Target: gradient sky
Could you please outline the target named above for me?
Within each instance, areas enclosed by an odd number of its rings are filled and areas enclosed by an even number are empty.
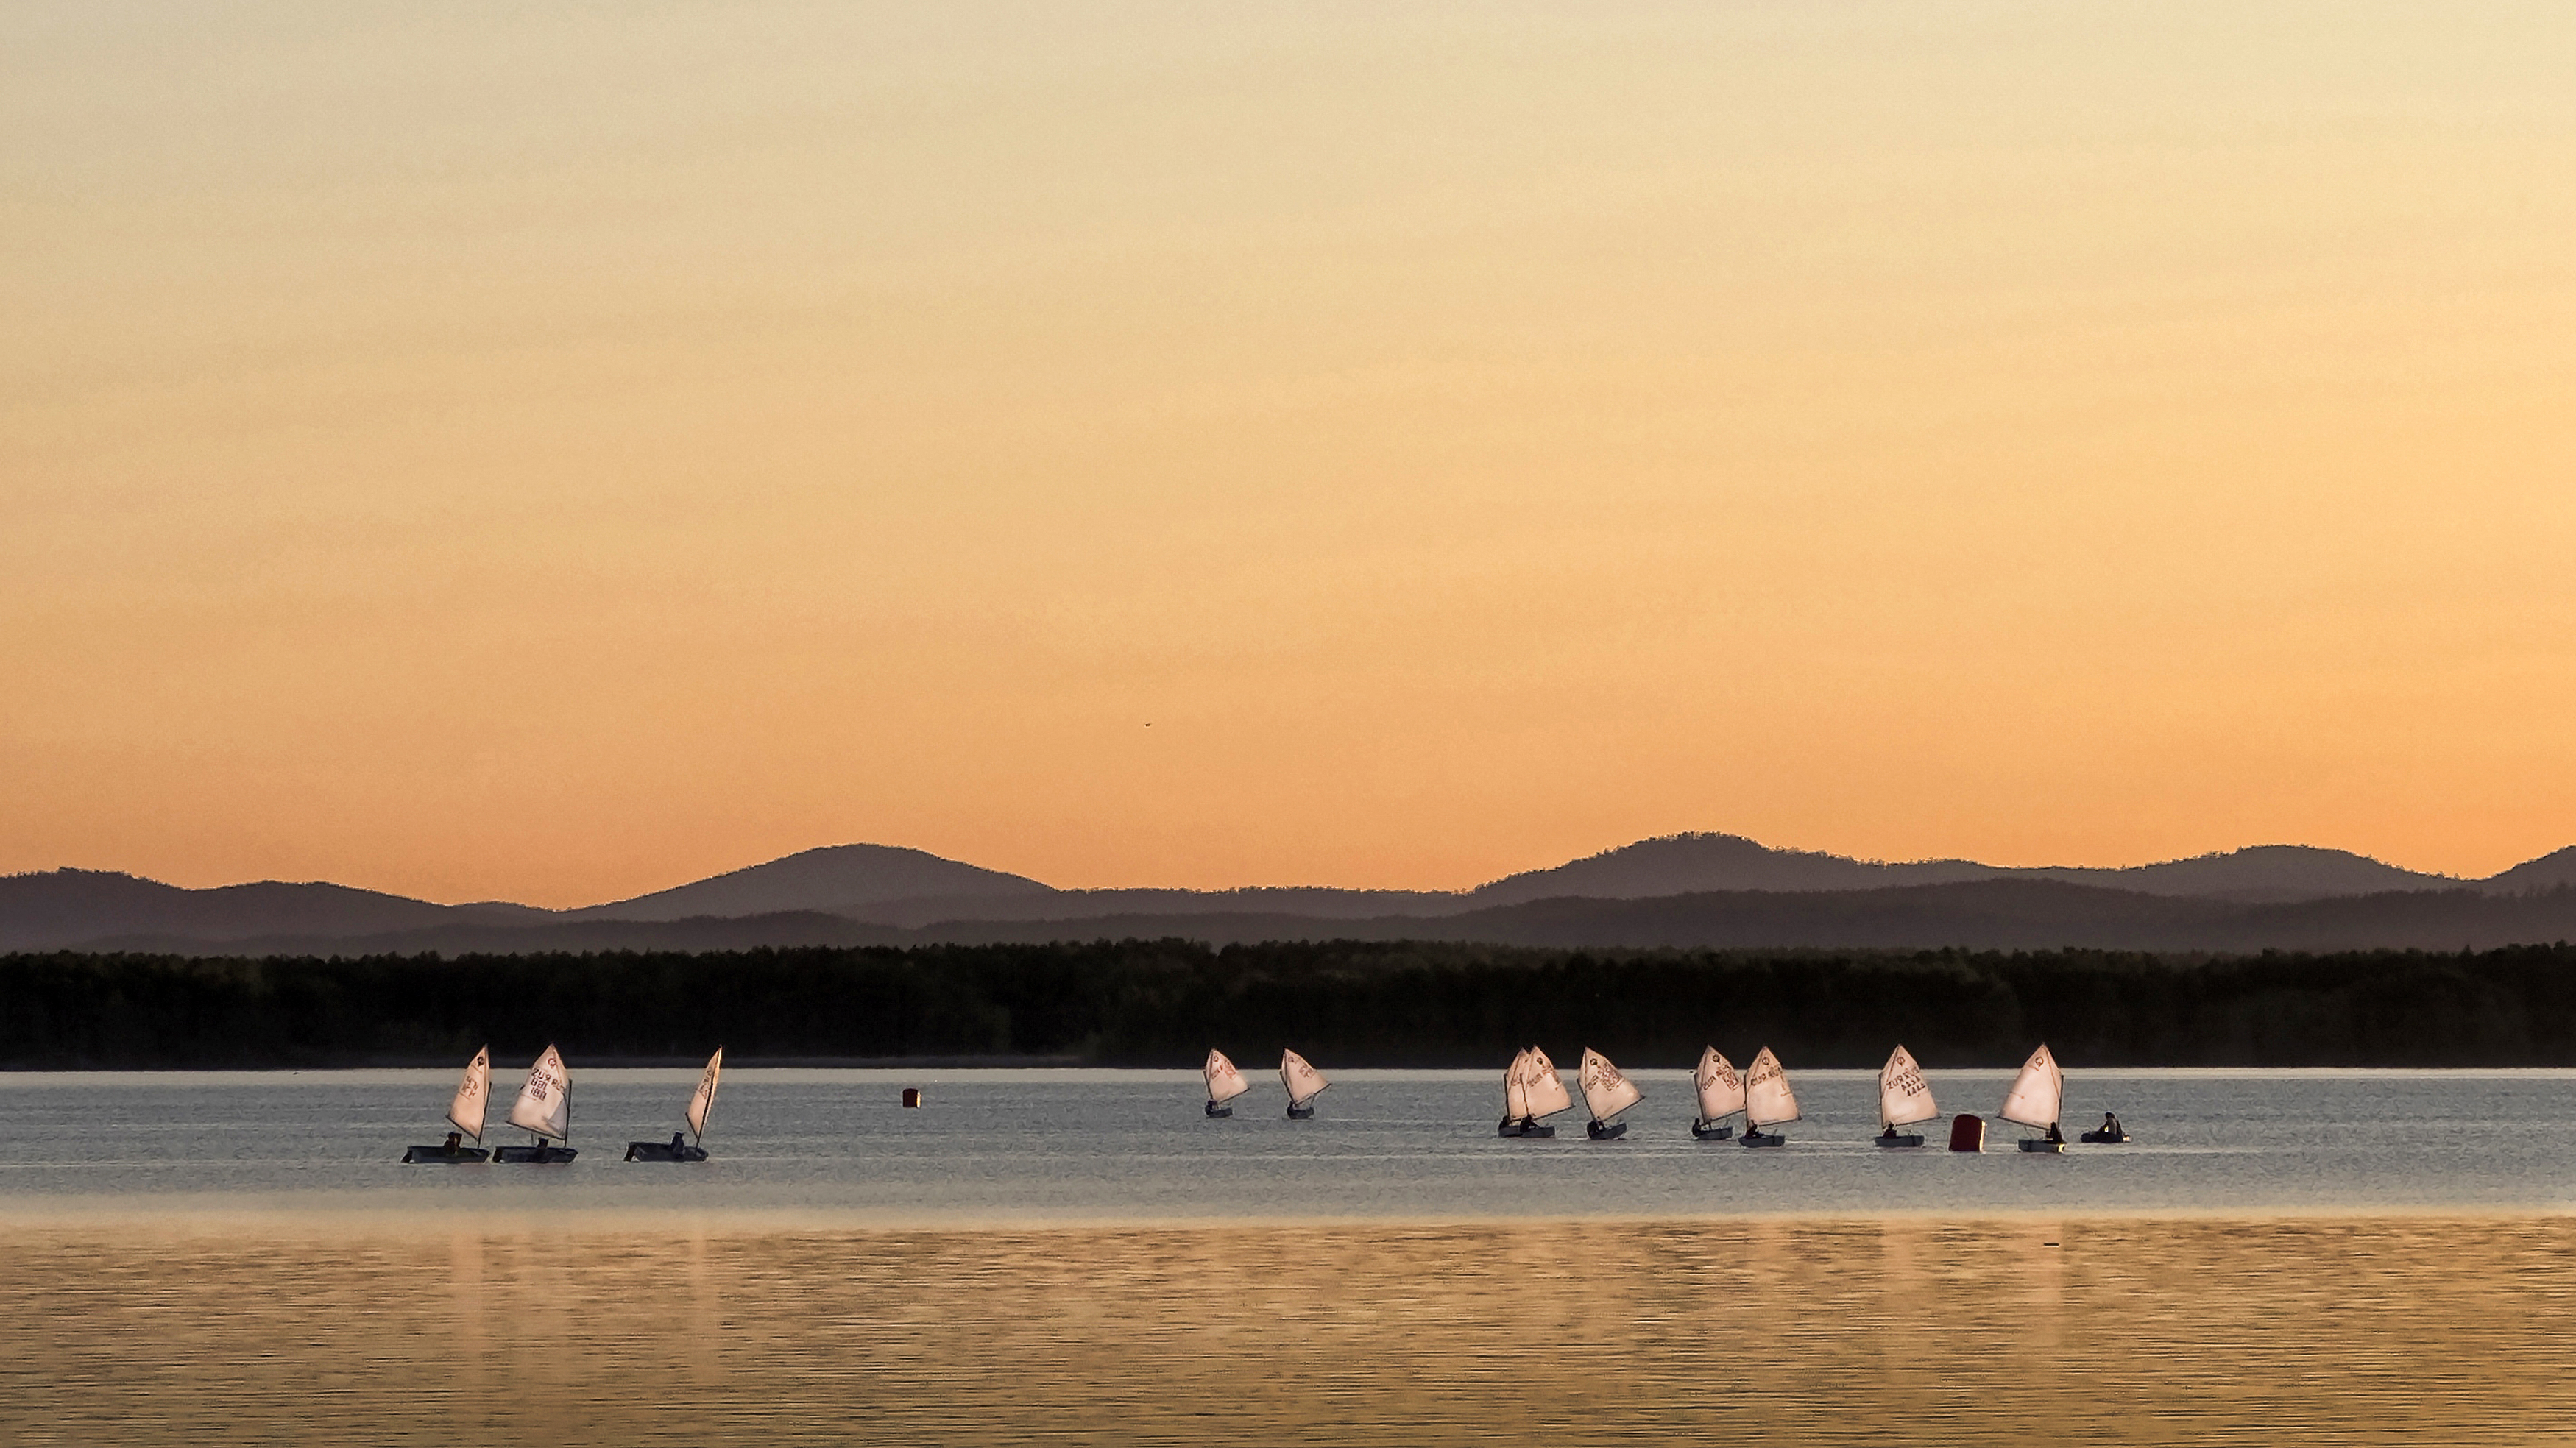
[[[442,899],[600,900],[828,842],[904,843],[1065,884],[1460,886],[1652,834],[1706,828],[1861,855],[2116,864],[2276,840],[2341,845],[2418,868],[2482,874],[2576,840],[2576,7],[2531,4],[1683,4],[119,5],[14,3],[0,27],[0,869],[116,867],[188,884],[315,876]]]

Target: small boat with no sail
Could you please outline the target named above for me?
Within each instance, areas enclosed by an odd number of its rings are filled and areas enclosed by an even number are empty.
[[[1735,1134],[1734,1126],[1725,1124],[1728,1118],[1745,1110],[1745,1091],[1742,1079],[1725,1057],[1710,1047],[1706,1047],[1693,1075],[1699,1113],[1690,1127],[1694,1138],[1702,1141],[1731,1139]]]
[[[1506,1076],[1506,1115],[1497,1131],[1501,1136],[1527,1138],[1553,1138],[1555,1127],[1545,1124],[1545,1118],[1569,1108],[1573,1101],[1549,1057],[1535,1045],[1518,1054]]]
[[[1900,1132],[1897,1128],[1937,1118],[1939,1112],[1917,1062],[1900,1042],[1885,1063],[1879,1077],[1879,1109],[1883,1130],[1874,1140],[1881,1148],[1919,1148],[1925,1143],[1922,1134]]]
[[[526,1146],[503,1145],[494,1150],[493,1160],[498,1163],[559,1164],[572,1162],[578,1153],[568,1145],[570,1077],[556,1047],[550,1044],[531,1068],[530,1074],[509,1114],[507,1123],[530,1132],[536,1139]]]
[[[1640,1101],[1643,1093],[1607,1057],[1587,1047],[1583,1053],[1579,1071],[1579,1082],[1592,1117],[1587,1124],[1587,1133],[1591,1140],[1611,1140],[1624,1136],[1628,1124],[1614,1120],[1617,1115]]]
[[[407,1164],[453,1164],[484,1163],[491,1155],[479,1145],[488,1104],[490,1069],[488,1045],[470,1061],[451,1102],[446,1119],[456,1128],[441,1146],[410,1146],[401,1160]],[[460,1143],[468,1136],[478,1144],[467,1148]]]
[[[1288,1096],[1287,1117],[1292,1120],[1309,1119],[1314,1115],[1313,1100],[1331,1085],[1327,1078],[1294,1050],[1285,1050],[1278,1073]]]
[[[2063,1154],[2065,1143],[2058,1123],[2062,1107],[2063,1080],[2061,1071],[2044,1042],[2035,1050],[2013,1081],[1999,1115],[2007,1121],[2033,1129],[2045,1129],[2042,1137],[2024,1137],[2017,1143],[2020,1152]]]
[[[1207,1092],[1205,1115],[1212,1118],[1232,1117],[1232,1108],[1227,1103],[1249,1090],[1249,1083],[1221,1051],[1211,1049],[1203,1068]]]
[[[1782,1063],[1766,1045],[1746,1070],[1744,1080],[1746,1095],[1746,1129],[1741,1143],[1748,1148],[1783,1146],[1785,1136],[1765,1129],[1799,1120],[1801,1114]]]
[[[684,1112],[688,1134],[694,1141],[684,1140],[682,1133],[675,1131],[669,1143],[636,1141],[630,1142],[624,1160],[631,1162],[701,1162],[708,1159],[703,1144],[703,1135],[719,1083],[723,1052],[720,1046],[706,1065]]]

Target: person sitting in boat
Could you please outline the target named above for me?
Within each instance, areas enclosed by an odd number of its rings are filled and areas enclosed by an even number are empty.
[[[452,1156],[460,1152],[462,1136],[460,1132],[449,1132],[442,1148],[443,1153]]]
[[[675,1131],[670,1143],[670,1150],[675,1156],[681,1153],[684,1148],[684,1132]]]
[[[1899,1134],[1894,1124],[1885,1124],[1880,1138],[1891,1140],[1896,1139]]]
[[[2065,1139],[2058,1124],[2052,1121],[2044,1139],[2048,1142],[2054,1144],[2063,1144]]]
[[[2116,1116],[2107,1111],[2098,1134],[2106,1138],[2117,1139],[2125,1134]]]

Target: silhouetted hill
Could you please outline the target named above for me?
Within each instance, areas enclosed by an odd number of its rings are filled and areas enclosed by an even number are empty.
[[[548,912],[506,903],[448,906],[327,883],[258,882],[200,890],[185,889],[121,873],[68,869],[0,877],[0,950],[40,949],[83,943],[113,932],[212,941],[287,934],[340,937],[380,934],[444,923],[512,924],[548,918]]]
[[[1720,834],[1685,834],[1647,840],[1555,867],[1507,877],[1468,892],[1473,905],[1505,904],[1568,896],[1619,900],[1715,891],[1813,892],[1854,891],[2013,878],[2089,884],[2148,894],[2255,900],[2296,900],[2397,890],[2454,888],[2462,881],[2410,871],[2346,851],[2287,845],[2260,846],[2135,867],[2000,867],[1964,860],[1886,863],[1822,853],[1768,848],[1747,838]]]
[[[824,911],[847,914],[924,898],[955,902],[996,899],[1025,900],[1056,895],[1053,888],[1031,879],[949,860],[916,849],[869,844],[851,844],[819,848],[631,899],[566,912],[570,917],[633,920],[677,920],[694,916],[741,917],[788,911]]]
[[[558,913],[499,902],[451,906],[324,883],[265,882],[194,891],[115,873],[67,870],[0,878],[0,950],[111,946],[198,954],[241,951],[719,949],[782,944],[851,945],[901,940],[1010,941],[1170,935],[1217,941],[1426,938],[1550,944],[2097,946],[2125,948],[2341,948],[2554,939],[2567,932],[2546,905],[2487,904],[2576,886],[2576,846],[2475,883],[2411,872],[2344,851],[2273,845],[2133,868],[1997,867],[1960,859],[1892,864],[1766,847],[1736,835],[1667,836],[1456,893],[1306,888],[1069,890],[909,849],[859,844],[818,849],[620,902]],[[2253,905],[2317,907],[2264,914]]]

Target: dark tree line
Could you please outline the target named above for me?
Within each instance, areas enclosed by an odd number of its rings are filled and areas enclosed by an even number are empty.
[[[1742,1061],[1764,1043],[1800,1066],[1875,1066],[1899,1039],[1932,1066],[2013,1065],[2042,1038],[2066,1061],[2088,1065],[2576,1065],[2576,950],[2564,944],[2445,954],[2410,952],[2181,958],[2115,953],[1592,951],[1413,942],[1280,943],[1211,949],[1191,941],[1127,941],[1072,944],[537,955],[229,959],[56,953],[0,956],[0,1066],[22,1069],[452,1064],[487,1042],[508,1062],[556,1041],[574,1062],[695,1056],[723,1043],[731,1059],[968,1056],[1071,1057],[1098,1064],[1189,1066],[1212,1045],[1265,1065],[1286,1044],[1328,1065],[1496,1066],[1530,1041],[1565,1059],[1590,1044],[1633,1066],[1687,1065],[1708,1042]]]

